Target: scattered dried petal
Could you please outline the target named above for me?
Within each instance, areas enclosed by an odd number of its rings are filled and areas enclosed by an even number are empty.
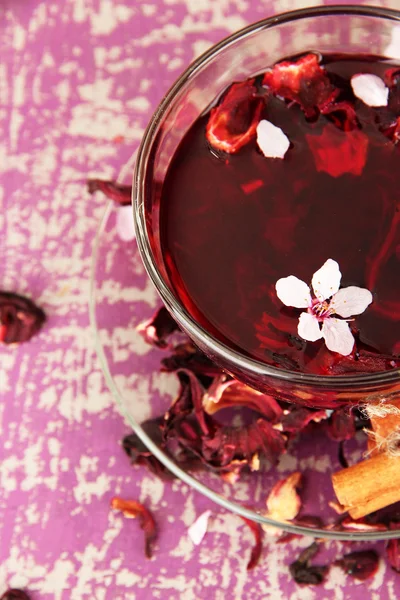
[[[222,409],[229,407],[245,407],[258,412],[267,418],[271,422],[276,423],[283,413],[281,408],[277,401],[271,396],[260,392],[236,380],[232,379],[225,381],[227,376],[221,376],[220,378],[216,378],[203,397],[203,407],[206,413],[212,415]]]
[[[253,521],[244,517],[241,517],[244,522],[248,525],[251,530],[253,534],[255,539],[255,543],[252,549],[250,559],[247,565],[247,570],[251,570],[256,567],[260,559],[262,551],[262,529],[259,523]]]
[[[299,472],[295,472],[285,478],[279,481],[274,485],[267,499],[266,503],[268,511],[267,516],[272,519],[278,521],[289,521],[295,518],[299,513],[301,506],[301,500],[297,492],[297,488],[301,485],[302,474]]]
[[[127,242],[131,241],[135,238],[135,234],[133,214],[133,210],[131,205],[123,205],[118,208],[116,219],[116,226],[117,232],[121,240]]]
[[[200,545],[207,531],[208,526],[208,522],[211,515],[211,510],[207,510],[201,514],[189,528],[188,530],[188,534],[190,538],[195,545]]]
[[[203,353],[190,342],[188,342],[180,344],[174,347],[171,355],[161,360],[162,365],[161,370],[167,372],[175,372],[181,369],[186,369],[191,371],[198,376],[214,377],[222,375],[221,369],[216,365]]]
[[[327,423],[328,427],[327,428],[328,435],[335,441],[342,441],[352,439],[356,433],[355,422],[355,416],[350,407],[346,407],[334,410]]]
[[[283,431],[286,433],[290,433],[294,434],[297,433],[306,427],[310,422],[319,422],[328,418],[326,410],[314,410],[303,407],[294,407],[284,416],[281,422]]]
[[[334,565],[341,567],[345,573],[350,575],[356,579],[363,581],[373,576],[377,572],[379,564],[379,555],[373,550],[368,550],[364,551],[358,551],[346,554],[342,559],[335,561]]]
[[[122,446],[126,453],[131,459],[132,464],[136,464],[147,467],[149,471],[162,478],[169,478],[173,476],[160,461],[154,456],[151,453],[135,433],[125,436],[122,442]],[[148,420],[141,424],[142,429],[145,431],[158,446],[162,446],[162,437],[161,428],[164,421],[164,417],[159,417],[159,418]]]
[[[351,84],[354,94],[366,104],[372,107],[376,107],[387,106],[388,102],[389,90],[382,79],[376,75],[372,74],[356,74],[351,79]]]
[[[309,561],[316,555],[319,549],[318,545],[315,541],[312,545],[303,550],[296,561],[289,565],[289,570],[295,582],[299,584],[318,585],[324,582],[327,574],[329,570],[329,566],[313,566],[309,565]]]
[[[131,204],[132,190],[131,186],[117,184],[116,181],[96,179],[89,179],[87,182],[87,188],[89,193],[92,194],[100,190],[105,196],[112,200],[117,204],[123,206]]]
[[[317,171],[327,173],[333,177],[339,177],[347,173],[355,175],[361,175],[367,160],[368,143],[368,138],[363,132],[356,129],[346,132],[341,131],[331,124],[324,126],[323,133],[317,136],[308,134],[305,136],[313,154]]]
[[[168,341],[168,337],[180,328],[165,307],[161,307],[150,320],[140,324],[137,328],[137,330],[149,344],[154,345],[160,348],[164,349],[169,347]]]
[[[27,593],[21,590],[13,588],[6,591],[0,598],[0,600],[30,600],[30,598]]]
[[[332,103],[340,92],[332,85],[324,68],[320,66],[318,55],[310,53],[302,57],[295,62],[285,61],[278,63],[270,70],[265,73],[263,81],[263,85],[271,89],[275,95],[276,95],[295,102],[299,104],[307,117],[311,118],[315,116],[317,112]]]
[[[253,84],[255,80],[246,80],[246,81],[232,84],[217,107],[212,108],[206,129],[206,136],[208,141],[212,147],[231,154],[235,153],[255,136],[257,125],[259,121],[264,102],[263,98],[257,95],[257,90]]]
[[[391,539],[387,541],[385,550],[387,559],[392,569],[399,573],[400,573],[400,539]]]
[[[359,531],[363,532],[368,531],[372,532],[387,531],[387,527],[382,523],[372,523],[364,519],[360,519],[354,520],[349,517],[344,518],[346,519],[341,520],[340,525],[340,529],[344,529],[347,531],[352,531],[356,532]]]
[[[151,558],[152,554],[152,545],[155,541],[157,537],[157,530],[155,521],[150,511],[137,501],[123,499],[115,496],[111,501],[111,507],[116,510],[122,511],[125,517],[130,518],[138,518],[145,535],[145,554],[147,558]]]
[[[256,131],[257,131],[257,144],[265,157],[278,158],[283,159],[290,146],[290,142],[288,138],[282,130],[282,129],[276,126],[267,120],[263,119],[258,123]]]
[[[12,344],[25,342],[31,339],[41,328],[46,320],[45,313],[32,300],[14,293],[6,292],[0,292],[0,342],[7,344]]]

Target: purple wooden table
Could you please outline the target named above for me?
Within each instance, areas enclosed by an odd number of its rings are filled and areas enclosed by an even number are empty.
[[[86,176],[114,177],[139,143],[144,127],[166,89],[193,58],[228,33],[269,14],[320,2],[288,0],[152,0],[136,2],[127,0],[3,0],[0,4],[0,249],[0,288],[28,294],[47,310],[48,322],[40,336],[19,348],[0,348],[1,439],[0,492],[0,595],[8,585],[27,588],[33,600],[94,599],[120,600],[285,599],[295,600],[394,599],[400,597],[400,578],[382,563],[374,579],[360,585],[334,567],[324,588],[300,588],[289,579],[288,566],[304,540],[284,546],[266,538],[262,564],[249,575],[245,570],[253,537],[238,517],[222,512],[181,482],[163,483],[142,470],[130,466],[118,443],[129,430],[116,410],[96,358],[87,312],[91,245],[105,203],[100,195],[89,197],[84,186]],[[155,513],[161,532],[152,561],[144,559],[142,534],[137,524],[108,509],[110,498],[116,494],[145,502]],[[187,536],[187,528],[206,507],[216,511],[203,545],[195,547]],[[145,400],[148,392],[138,380],[129,382]],[[397,7],[396,0],[385,2],[374,0],[374,4]],[[338,542],[330,542],[331,551],[343,551]],[[103,288],[114,294],[112,277]],[[148,304],[156,304],[155,295],[149,291]],[[383,544],[374,544],[382,552]]]

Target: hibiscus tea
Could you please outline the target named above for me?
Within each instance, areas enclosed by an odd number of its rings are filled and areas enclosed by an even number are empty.
[[[190,314],[204,329],[232,348],[263,363],[290,371],[329,375],[341,375],[387,371],[400,366],[400,283],[399,272],[400,246],[398,193],[400,153],[400,67],[374,56],[307,54],[290,58],[245,81],[235,82],[197,119],[182,140],[171,161],[161,192],[161,248],[172,287]],[[310,287],[310,297],[302,307],[281,301],[276,282],[291,275]],[[342,275],[322,299],[310,282],[327,260]],[[351,314],[334,309],[337,290],[369,294],[370,299]],[[326,328],[334,345],[344,331],[351,344],[341,353],[330,349]],[[299,325],[299,318],[312,320],[316,339],[311,342]]]

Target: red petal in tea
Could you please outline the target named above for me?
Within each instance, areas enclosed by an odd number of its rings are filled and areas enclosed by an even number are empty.
[[[367,160],[368,144],[368,137],[362,132],[357,129],[345,132],[341,131],[331,123],[324,127],[322,134],[318,135],[312,135],[306,134],[306,138],[314,158],[317,171],[321,172],[325,172],[336,178],[347,173],[355,175],[361,175]]]
[[[92,194],[100,190],[106,197],[112,200],[117,204],[122,206],[131,204],[132,190],[132,186],[118,184],[114,181],[97,179],[89,179],[87,182],[87,188],[89,193]]]
[[[315,541],[312,545],[303,550],[296,561],[289,565],[289,570],[295,582],[299,584],[316,585],[323,583],[329,570],[329,566],[315,566],[309,564],[310,560],[316,555],[319,549],[318,545]]]
[[[27,593],[21,590],[13,588],[6,591],[0,598],[0,600],[30,600],[30,598]]]
[[[334,564],[342,569],[346,573],[358,580],[363,581],[373,576],[377,572],[379,564],[379,555],[373,550],[367,550],[365,551],[357,551],[344,555],[342,559],[336,560]]]
[[[385,550],[387,559],[392,569],[399,573],[400,573],[400,543],[399,539],[391,539],[387,541]]]
[[[250,559],[247,565],[247,570],[251,570],[256,567],[260,559],[262,551],[262,530],[260,524],[253,521],[244,517],[241,517],[251,530],[253,534],[255,539],[255,543],[252,549]]]
[[[325,116],[338,128],[346,132],[351,131],[359,127],[357,116],[354,105],[347,101],[341,101],[343,102],[333,103],[324,107],[321,112]]]
[[[141,324],[137,327],[137,331],[141,334],[147,343],[158,347],[164,349],[169,347],[168,339],[170,335],[179,329],[177,324],[165,307],[161,307],[151,319]]]
[[[149,510],[137,501],[123,499],[115,496],[111,501],[111,507],[116,510],[122,511],[125,517],[130,518],[138,518],[145,535],[145,554],[147,558],[151,558],[152,554],[152,545],[155,541],[157,537],[157,530],[155,521]]]
[[[42,327],[46,319],[45,313],[32,300],[14,293],[0,291],[0,342],[7,344],[13,344],[25,342],[31,339]]]
[[[254,85],[254,79],[250,79],[243,82],[233,84],[226,93],[219,104],[211,110],[210,116],[206,128],[206,137],[211,146],[216,149],[232,154],[237,152],[255,136],[256,130],[264,104],[264,99],[258,95],[257,89]]]
[[[327,431],[329,436],[336,441],[345,441],[353,438],[356,432],[355,423],[355,418],[353,413],[349,407],[345,407],[334,410],[327,423]]]
[[[324,68],[320,66],[318,55],[310,53],[302,57],[295,62],[285,61],[278,63],[270,70],[265,73],[263,81],[263,85],[272,90],[274,94],[287,100],[295,102],[300,105],[307,118],[311,118],[335,100],[340,91],[332,85]]]

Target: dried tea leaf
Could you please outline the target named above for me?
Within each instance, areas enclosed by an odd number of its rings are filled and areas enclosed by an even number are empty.
[[[356,579],[363,581],[373,576],[377,572],[379,564],[379,555],[373,550],[368,550],[364,551],[357,551],[344,555],[342,559],[335,561],[335,565],[340,567],[345,573],[350,575]]]
[[[303,550],[296,561],[289,565],[289,570],[293,578],[298,584],[311,585],[318,585],[324,582],[327,574],[329,570],[329,566],[314,566],[309,564],[310,560],[316,555],[319,549],[318,545],[315,541],[312,545]]]

